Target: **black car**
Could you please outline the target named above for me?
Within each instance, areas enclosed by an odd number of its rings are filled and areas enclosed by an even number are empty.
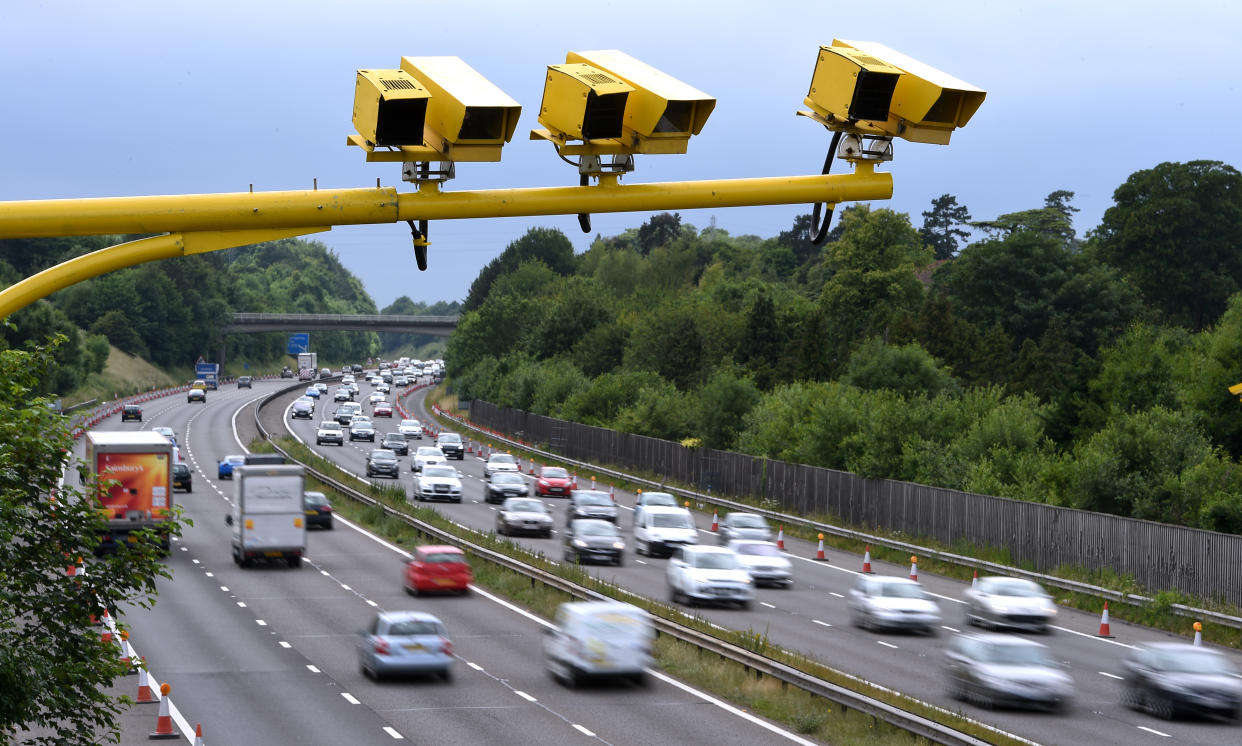
[[[135,404],[128,404],[123,406],[121,416],[121,421],[123,422],[131,420],[135,420],[141,422],[143,418],[143,412],[141,407]]]
[[[303,501],[307,527],[318,526],[329,530],[333,528],[332,508],[325,495],[320,492],[304,492]]]
[[[1131,708],[1143,710],[1169,720],[1183,714],[1216,715],[1236,719],[1242,714],[1242,684],[1237,671],[1225,656],[1213,650],[1186,643],[1161,642],[1147,644],[1134,649],[1122,663],[1126,673],[1123,692],[1123,704]]]
[[[487,483],[486,503],[500,504],[509,497],[523,497],[528,495],[529,491],[527,483],[521,476],[513,473],[497,473]]]
[[[603,491],[587,490],[574,490],[570,496],[570,502],[566,509],[567,522],[571,522],[577,519],[597,519],[611,522],[615,524],[617,520],[617,508],[609,494]]]
[[[563,557],[566,562],[579,563],[590,561],[609,562],[619,566],[623,563],[624,543],[616,526],[608,521],[588,519],[571,520],[564,534],[564,544]]]
[[[251,376],[246,375],[238,377],[237,382],[237,388],[240,389],[244,388],[251,389],[253,380]]]
[[[442,433],[437,440],[437,446],[444,452],[446,459],[456,458],[458,460],[464,460],[465,449],[460,435],[453,433]]]
[[[192,388],[187,391],[187,402],[190,403],[197,401],[204,403],[206,402],[206,392],[204,389]]]
[[[395,479],[399,478],[399,462],[394,452],[390,450],[377,449],[371,451],[366,457],[366,476],[389,476]]]
[[[287,366],[282,369],[281,374],[281,378],[293,378],[293,371]]]
[[[192,492],[192,481],[191,472],[187,464],[181,462],[172,464],[172,486],[173,490],[182,489],[188,493]]]
[[[408,456],[409,451],[407,442],[404,435],[400,433],[386,433],[380,442],[384,449],[390,450],[399,455]]]

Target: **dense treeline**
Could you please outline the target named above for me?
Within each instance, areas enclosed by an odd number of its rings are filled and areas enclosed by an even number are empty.
[[[1226,388],[1242,379],[1242,173],[1220,162],[1165,163],[1134,174],[1118,188],[1101,224],[1080,238],[1073,224],[1072,191],[1054,191],[1042,205],[977,223],[951,194],[935,199],[917,229],[907,215],[861,205],[844,209],[824,246],[812,245],[810,216],[800,216],[790,230],[771,240],[692,228],[667,213],[619,236],[600,238],[580,257],[558,231],[536,230],[516,241],[476,279],[446,354],[459,395],[622,430],[884,477],[1234,532],[1242,531],[1242,410]]]

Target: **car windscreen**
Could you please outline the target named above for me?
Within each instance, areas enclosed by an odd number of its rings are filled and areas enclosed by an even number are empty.
[[[576,497],[577,504],[594,506],[605,505],[611,505],[612,501],[607,495],[590,493],[579,493]]]
[[[392,451],[383,449],[372,450],[370,454],[372,461],[396,461],[396,456]]]
[[[430,477],[440,477],[455,478],[457,475],[455,470],[451,467],[446,467],[426,466],[423,470],[423,476]]]
[[[459,553],[447,552],[434,552],[421,555],[421,561],[425,563],[434,564],[446,564],[465,563],[464,555]]]
[[[541,502],[534,500],[521,500],[519,501],[512,501],[505,509],[509,511],[520,512],[545,513],[546,509]]]
[[[737,558],[731,554],[713,552],[711,553],[699,553],[696,555],[693,563],[695,567],[707,569],[738,569],[738,563]]]
[[[1037,585],[1019,580],[1012,580],[1008,581],[994,581],[984,586],[984,590],[1001,596],[1020,597],[1037,597],[1045,595]]]
[[[441,633],[441,626],[432,621],[412,620],[402,621],[391,624],[386,634],[393,636],[408,636],[437,635]]]
[[[688,516],[677,514],[660,514],[653,516],[653,526],[660,528],[669,528],[690,529],[694,527],[692,522]]]
[[[1043,648],[1035,645],[1023,645],[998,644],[981,646],[980,658],[986,662],[1003,665],[1033,665],[1049,667],[1054,665]]]
[[[524,484],[524,480],[519,476],[515,474],[505,473],[496,474],[492,479],[494,484],[515,484],[520,485]]]
[[[1224,657],[1212,651],[1187,651],[1183,649],[1175,651],[1156,651],[1151,659],[1156,669],[1167,672],[1224,675],[1230,675],[1235,673],[1234,669]]]
[[[897,598],[920,599],[925,597],[925,594],[919,586],[905,583],[880,583],[880,596],[891,598]]]
[[[442,458],[444,455],[440,449],[435,447],[420,447],[417,452],[418,456],[430,457],[433,456]]]
[[[461,439],[459,435],[455,434],[444,434],[439,437],[439,442],[452,443],[460,443]]]
[[[319,429],[322,430],[341,430],[341,425],[333,420],[332,422],[321,422]]]
[[[408,420],[402,420],[400,424],[401,427],[420,427],[420,422],[416,420]]]
[[[766,522],[761,516],[745,514],[734,514],[729,517],[730,525],[741,528],[766,528]]]
[[[304,504],[308,506],[319,506],[328,505],[329,503],[325,495],[321,493],[313,492],[304,493]]]
[[[582,535],[593,536],[618,536],[617,528],[610,523],[602,521],[586,521],[584,522],[575,522],[575,533]]]
[[[677,507],[676,499],[672,495],[665,493],[648,493],[644,495],[643,504],[650,506],[664,506]]]
[[[557,467],[549,467],[542,470],[542,475],[544,478],[557,479],[568,479],[569,477],[567,470]]]
[[[497,463],[514,464],[515,462],[513,456],[506,454],[497,454],[490,457],[489,461],[492,463]]]
[[[743,543],[735,546],[738,553],[743,555],[764,556],[772,557],[781,555],[778,547],[769,544],[751,543]]]

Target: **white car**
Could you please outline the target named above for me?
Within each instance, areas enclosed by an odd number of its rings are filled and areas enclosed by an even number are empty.
[[[447,463],[447,459],[445,455],[438,447],[430,446],[426,446],[417,448],[412,464],[413,471],[421,472],[423,467],[431,465],[443,465]]]
[[[670,556],[678,547],[698,544],[698,535],[690,512],[686,508],[648,505],[634,525],[633,540],[636,554],[652,556]]]
[[[346,385],[355,383],[355,377],[352,375],[344,375],[341,380],[341,384]]]
[[[733,602],[748,610],[754,597],[753,582],[748,571],[738,558],[737,554],[728,548],[699,545],[679,548],[674,553],[668,565],[666,576],[672,601],[689,605],[699,602]]]
[[[771,530],[763,516],[754,513],[734,512],[728,514],[720,523],[717,536],[719,545],[725,546],[731,541],[739,539],[749,539],[767,541],[771,539]]]
[[[581,679],[589,677],[625,677],[640,685],[646,685],[646,671],[652,664],[651,652],[655,637],[654,626],[648,613],[629,604],[611,601],[561,603],[554,617],[555,625],[544,637],[544,651],[547,668],[553,677],[569,686],[575,686]]]
[[[777,544],[768,541],[746,540],[734,540],[727,546],[737,552],[740,560],[748,569],[756,585],[769,584],[789,588],[793,585],[792,564],[782,553]]]
[[[316,433],[316,441],[317,445],[321,445],[325,443],[333,443],[344,446],[344,430],[340,423],[332,420],[325,420],[320,423]]]
[[[414,497],[419,501],[436,500],[441,499],[458,503],[462,503],[462,485],[458,471],[453,467],[445,465],[426,464],[414,481]]]
[[[979,578],[976,586],[965,591],[967,624],[985,625],[994,628],[1009,627],[1046,633],[1057,612],[1053,599],[1037,583],[1019,578],[991,576]]]
[[[412,439],[422,439],[423,433],[420,421],[413,419],[403,419],[398,428],[398,432],[402,434],[407,440]]]
[[[511,454],[505,453],[494,453],[489,458],[484,467],[485,475],[485,479],[490,479],[494,474],[503,472],[514,473],[518,473],[520,469],[515,458]]]
[[[384,394],[389,394],[391,389],[389,384],[385,382],[381,381],[376,387],[377,392],[380,392]]]
[[[681,507],[681,505],[674,496],[668,493],[655,491],[651,492],[644,492],[640,491],[637,498],[633,515],[635,527],[640,523],[642,519],[643,511],[649,506],[674,507]]]
[[[378,402],[387,401],[387,396],[383,393],[376,391],[369,395],[368,401],[372,406]]]
[[[941,621],[941,615],[937,604],[916,581],[902,577],[861,575],[846,599],[852,611],[854,625],[872,629],[895,628],[918,629],[930,635],[936,635]]]
[[[152,427],[152,431],[161,435],[170,442],[176,445],[177,443],[175,432],[172,428],[163,426]]]

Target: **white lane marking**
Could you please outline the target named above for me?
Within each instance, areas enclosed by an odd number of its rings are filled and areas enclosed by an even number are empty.
[[[479,665],[470,661],[466,661],[467,665],[473,669],[478,671],[482,671],[484,669]]]
[[[1124,677],[1107,672],[1103,671],[1099,671],[1098,673],[1103,676],[1117,680],[1123,680]]]
[[[221,585],[220,587],[219,585],[220,590],[224,592],[229,592],[229,588],[226,586]]]
[[[256,623],[260,626],[267,626],[267,622],[261,619],[256,619]]]
[[[941,625],[941,628],[954,633],[960,632],[960,630],[956,628],[949,626],[945,625]]]
[[[340,585],[343,589],[351,591],[353,590],[349,585],[342,583]]]
[[[581,732],[588,737],[596,737],[596,734],[580,724],[575,724],[572,725],[575,729]]]
[[[533,702],[537,701],[536,698],[523,691],[518,690],[514,690],[514,693],[519,696],[528,701]]]
[[[206,577],[214,577],[214,575],[212,572],[208,571],[204,573]]]
[[[841,594],[834,592],[829,592],[829,595],[833,596],[837,598],[843,598],[845,597]]]
[[[180,549],[182,551],[188,551],[188,548],[184,546],[181,546]],[[197,560],[194,561],[197,562]]]
[[[393,739],[398,740],[404,740],[404,737],[400,733],[390,726],[384,726],[383,730],[390,735]]]
[[[242,608],[246,608],[247,604],[243,601],[239,601],[238,600],[237,605]]]
[[[291,644],[285,641],[279,641],[278,644],[283,648],[287,648],[285,649],[293,648]]]
[[[325,576],[327,576],[329,575],[328,571],[324,570],[320,570],[320,573]]]
[[[765,602],[760,602],[760,605],[769,608],[774,609],[777,608],[773,605],[769,603]]]
[[[366,603],[371,606],[374,607],[378,607],[378,605],[376,602],[369,599],[365,599]]]
[[[832,627],[832,624],[815,619],[812,619],[812,622],[819,625],[827,627]]]
[[[341,695],[345,700],[351,704],[357,705],[360,704],[360,701],[348,692],[342,692]]]
[[[1168,738],[1172,735],[1144,726],[1136,726],[1140,729],[1159,736]]]
[[[315,666],[311,664],[307,664],[306,667],[310,672],[315,673],[320,673],[320,669]]]
[[[200,561],[197,559],[192,559],[192,563],[198,565],[196,564],[200,564]]]
[[[883,641],[877,640],[876,643],[894,649],[898,649],[897,645]]]
[[[635,562],[639,564],[648,564],[646,561],[638,559],[636,559]]]

